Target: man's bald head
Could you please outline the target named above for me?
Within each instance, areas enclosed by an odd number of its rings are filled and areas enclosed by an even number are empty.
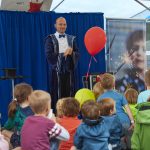
[[[56,19],[55,27],[58,33],[59,32],[60,34],[64,34],[66,30],[67,26],[66,19],[62,17],[60,17]]]
[[[60,17],[56,19],[56,23],[60,21],[60,20],[64,20],[62,21],[66,22],[66,19],[64,17]]]

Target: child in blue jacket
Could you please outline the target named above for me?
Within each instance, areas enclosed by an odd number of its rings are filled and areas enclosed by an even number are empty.
[[[89,100],[82,105],[81,110],[83,118],[83,122],[77,129],[76,133],[74,137],[74,144],[77,149],[84,150],[108,150],[108,143],[109,133],[109,129],[106,124],[105,120],[101,117],[100,118],[100,113],[99,106],[96,102],[92,100],[92,101]]]
[[[98,103],[100,107],[101,116],[103,116],[103,117],[107,123],[107,125],[109,128],[110,138],[109,136],[108,142],[110,145],[112,150],[120,150],[121,148],[121,143],[122,129],[122,125],[118,117],[115,113],[116,112],[115,107],[115,101],[113,99],[109,98],[105,98],[98,102]]]

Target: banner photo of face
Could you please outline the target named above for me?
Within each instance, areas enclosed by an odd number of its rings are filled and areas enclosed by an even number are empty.
[[[107,38],[107,46],[106,50],[107,66],[107,71],[112,72],[114,72],[116,79],[116,89],[121,92],[126,92],[124,91],[130,87],[131,87],[135,89],[139,92],[144,90],[145,89],[144,78],[144,73],[146,69],[147,64],[146,55],[146,24],[145,20],[119,19],[107,19],[106,23],[107,27],[107,32],[106,30]]]

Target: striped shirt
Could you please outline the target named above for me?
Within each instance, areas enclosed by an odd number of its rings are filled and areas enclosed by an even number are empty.
[[[50,148],[50,138],[59,136],[61,132],[61,128],[55,123],[51,120],[45,117],[39,116],[31,116],[26,119],[22,128],[21,135],[21,144],[22,150],[49,150]]]

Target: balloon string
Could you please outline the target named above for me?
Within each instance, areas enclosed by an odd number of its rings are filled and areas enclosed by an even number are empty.
[[[92,56],[91,55],[90,61],[88,65],[88,70],[86,76],[86,81],[87,81],[89,74],[89,72],[92,60]]]
[[[97,63],[97,61],[95,57],[93,56],[92,56],[95,62]]]

